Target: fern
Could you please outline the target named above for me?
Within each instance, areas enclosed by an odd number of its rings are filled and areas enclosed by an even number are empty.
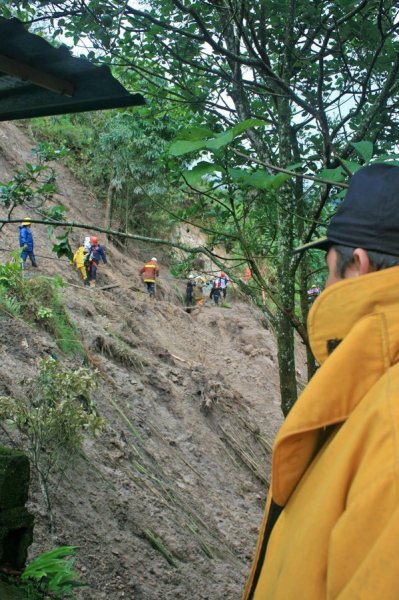
[[[22,308],[21,304],[18,299],[14,297],[9,295],[5,289],[0,287],[0,313],[9,315],[15,318],[22,318]]]
[[[54,598],[62,598],[66,597],[73,598],[73,588],[84,585],[76,580],[77,574],[73,569],[74,558],[70,559],[69,556],[76,556],[77,550],[77,546],[62,546],[41,554],[28,565],[21,576],[21,580],[25,582],[34,581],[37,587],[37,591],[50,592]]]

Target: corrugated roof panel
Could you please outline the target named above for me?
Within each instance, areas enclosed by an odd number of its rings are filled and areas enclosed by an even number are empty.
[[[22,23],[16,19],[7,20],[0,17],[0,121],[74,112],[141,105],[146,104],[142,94],[130,94],[112,75],[107,66],[96,67],[87,59],[73,57],[66,47],[55,48],[42,38],[26,31]],[[1,69],[7,73],[2,75]]]
[[[18,88],[25,87],[30,84],[25,81],[23,81],[14,77],[10,75],[4,75],[0,73],[0,91],[4,90],[8,90]]]

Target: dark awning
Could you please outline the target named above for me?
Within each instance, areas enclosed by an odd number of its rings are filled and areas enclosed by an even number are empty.
[[[85,58],[75,58],[65,46],[55,48],[39,36],[28,32],[18,19],[5,19],[0,17],[0,121],[19,119],[85,111],[142,105],[146,102],[141,94],[130,94],[112,75],[107,66],[97,67]]]

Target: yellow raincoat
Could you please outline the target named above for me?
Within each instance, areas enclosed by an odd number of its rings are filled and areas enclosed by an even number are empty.
[[[312,349],[321,366],[289,414],[276,439],[272,462],[272,482],[253,567],[243,599],[248,600],[395,600],[399,598],[399,319],[399,266],[344,281],[329,287],[315,302],[309,316],[308,328]],[[276,509],[275,504],[284,507],[267,540],[265,535],[266,521]],[[330,356],[327,347],[336,346]]]
[[[72,261],[80,272],[84,281],[87,279],[87,274],[84,262],[85,251],[84,246],[80,246],[75,253],[73,257],[73,261]]]

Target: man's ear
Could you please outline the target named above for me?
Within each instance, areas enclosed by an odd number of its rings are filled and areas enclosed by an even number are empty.
[[[361,248],[356,248],[353,253],[353,260],[351,264],[348,268],[351,272],[349,276],[349,274],[346,276],[353,277],[363,275],[375,271],[375,267],[370,260],[365,250]]]

